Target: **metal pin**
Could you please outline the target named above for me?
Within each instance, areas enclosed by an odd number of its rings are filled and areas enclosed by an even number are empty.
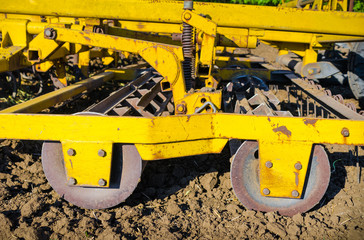
[[[314,117],[317,117],[317,108],[316,101],[314,101]]]
[[[300,115],[302,118],[303,114],[303,102],[302,93],[302,89],[300,92]]]
[[[357,162],[356,160],[357,174],[358,183],[360,183],[361,177],[361,168],[359,164],[359,150],[358,146],[355,146],[355,150],[356,158]]]

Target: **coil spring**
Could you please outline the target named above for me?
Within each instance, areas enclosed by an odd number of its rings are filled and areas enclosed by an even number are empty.
[[[183,69],[185,81],[186,89],[188,92],[192,87],[192,83],[194,79],[195,67],[195,59],[193,51],[194,50],[193,39],[193,27],[187,23],[183,23],[182,41],[182,45],[184,58],[183,65]]]

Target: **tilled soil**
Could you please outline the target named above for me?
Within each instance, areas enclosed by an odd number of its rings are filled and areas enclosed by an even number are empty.
[[[364,187],[363,179],[358,184],[358,169],[356,165],[357,159],[349,154],[350,147],[342,146],[327,146],[332,168],[331,181],[327,192],[319,204],[312,210],[304,214],[298,214],[292,217],[281,216],[277,213],[264,213],[245,209],[239,202],[232,191],[229,173],[230,163],[227,151],[219,155],[208,155],[151,162],[147,164],[138,187],[127,201],[114,208],[105,210],[89,210],[79,208],[63,200],[49,185],[42,170],[40,152],[42,142],[33,141],[5,140],[1,142],[0,155],[0,239],[181,239],[185,238],[214,239],[348,239],[361,239],[364,233],[363,208]],[[359,166],[363,168],[364,150],[360,148]]]
[[[101,210],[82,209],[63,200],[49,185],[42,170],[40,153],[43,142],[35,141],[3,140],[0,144],[0,239],[171,239],[347,239],[363,239],[364,233],[364,179],[358,179],[358,172],[364,165],[364,150],[359,147],[359,160],[350,153],[354,147],[329,145],[325,146],[330,159],[331,171],[331,180],[328,190],[320,203],[309,212],[289,217],[281,216],[277,213],[265,213],[245,209],[234,195],[230,181],[230,156],[227,149],[220,155],[207,155],[150,162],[146,166],[137,189],[125,202],[111,209]],[[47,110],[53,113],[73,113],[86,108],[86,103],[94,99],[94,95],[107,94],[106,91],[97,92],[88,97],[82,97],[80,101],[67,103],[63,107]],[[270,62],[274,62],[274,49],[256,49],[258,55],[263,55]]]

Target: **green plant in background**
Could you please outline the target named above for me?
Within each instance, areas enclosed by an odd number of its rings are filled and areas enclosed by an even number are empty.
[[[356,0],[354,3],[354,11],[359,12],[364,12],[364,0]]]
[[[196,1],[205,2],[214,2],[227,3],[244,4],[253,5],[272,6],[278,6],[276,5],[280,4],[281,0],[198,0]],[[354,11],[359,12],[364,12],[364,0],[355,0],[354,3]]]
[[[241,4],[256,5],[275,6],[277,6],[280,2],[280,0],[199,0],[197,1],[206,2],[212,2],[229,3]]]

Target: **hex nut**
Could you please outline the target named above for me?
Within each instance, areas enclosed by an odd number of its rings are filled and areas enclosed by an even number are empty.
[[[182,103],[183,104],[178,104],[176,108],[177,112],[176,110],[177,113],[182,113],[182,114],[186,112],[186,105]]]
[[[101,180],[100,178],[98,182],[99,186],[105,186],[106,184],[106,180],[101,178]]]
[[[343,128],[341,132],[341,134],[345,137],[349,137],[350,133],[348,129],[347,128]]]
[[[264,196],[265,195],[269,195],[270,194],[270,190],[268,188],[264,188],[263,191]]]
[[[266,167],[268,168],[272,168],[273,167],[273,163],[271,161],[267,161],[265,164]]]
[[[293,190],[291,194],[292,194],[292,197],[298,197],[299,196],[299,192],[297,190]]]
[[[67,154],[70,156],[75,156],[76,155],[76,151],[72,148],[70,148],[67,150]]]
[[[68,182],[68,185],[76,185],[77,184],[77,180],[76,179],[71,177]]]
[[[302,164],[300,163],[296,163],[294,166],[296,170],[301,170],[302,168]]]
[[[106,151],[102,149],[101,148],[98,152],[98,156],[103,157],[107,156],[106,155]]]
[[[192,17],[192,15],[188,12],[186,13],[185,13],[184,17],[186,20],[190,20]]]

